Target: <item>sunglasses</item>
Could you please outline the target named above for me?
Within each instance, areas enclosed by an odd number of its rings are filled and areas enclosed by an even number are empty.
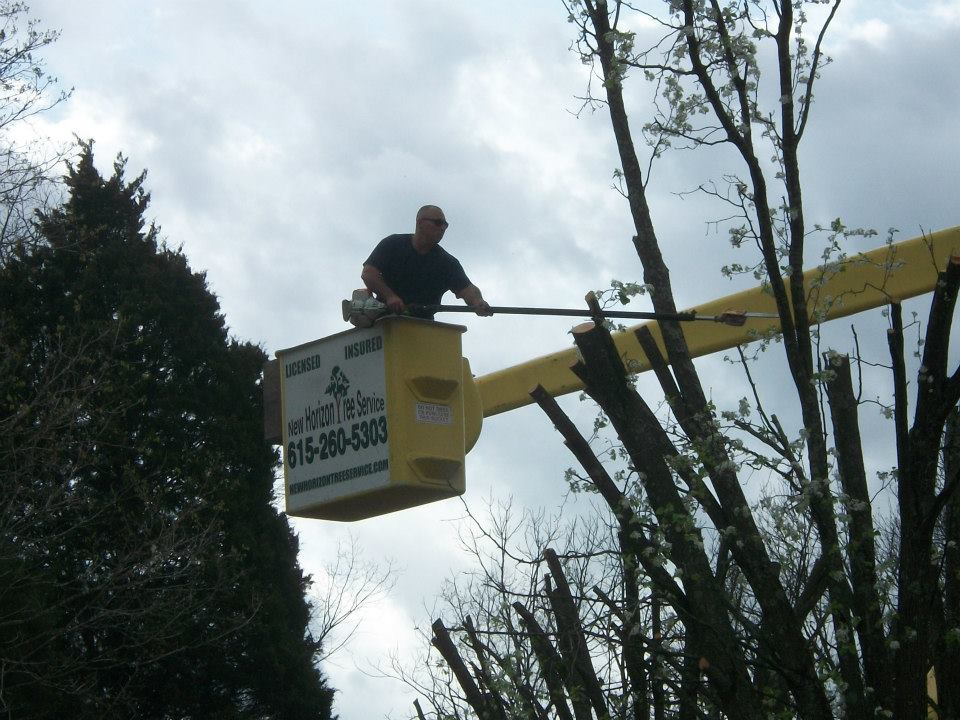
[[[420,218],[425,221],[433,223],[437,227],[441,227],[445,228],[449,226],[449,224],[446,220],[442,219],[432,218]]]

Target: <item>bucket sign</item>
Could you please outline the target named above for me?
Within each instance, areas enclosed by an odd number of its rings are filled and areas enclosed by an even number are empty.
[[[277,353],[280,364],[284,470],[287,512],[291,515],[341,520],[355,520],[460,494],[464,491],[463,362],[460,345],[461,326],[407,318],[387,318],[368,328],[351,330]]]

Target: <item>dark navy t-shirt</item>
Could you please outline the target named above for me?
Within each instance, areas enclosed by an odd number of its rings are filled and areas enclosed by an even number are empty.
[[[412,243],[412,234],[394,234],[383,239],[374,249],[364,264],[373,266],[379,270],[385,283],[407,304],[419,304],[432,305],[439,304],[444,293],[449,290],[457,294],[471,284],[458,260],[439,246],[435,246],[426,254],[418,254]],[[433,313],[422,312],[412,314],[432,319]]]

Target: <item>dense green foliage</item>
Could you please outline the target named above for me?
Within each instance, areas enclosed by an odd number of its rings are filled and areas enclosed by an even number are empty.
[[[165,246],[143,216],[149,200],[141,177],[126,182],[122,158],[107,180],[94,167],[92,148],[86,144],[65,180],[70,197],[62,207],[38,216],[44,243],[33,249],[21,248],[0,267],[0,708],[13,717],[184,717],[329,718],[332,696],[314,663],[319,646],[308,633],[309,608],[304,599],[306,581],[296,561],[297,542],[285,520],[271,504],[276,455],[262,439],[259,377],[265,354],[256,346],[230,339],[216,300],[201,275],[191,271],[183,254]]]

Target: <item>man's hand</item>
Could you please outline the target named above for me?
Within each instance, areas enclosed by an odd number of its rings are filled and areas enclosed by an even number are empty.
[[[466,302],[470,307],[474,309],[477,314],[483,316],[489,316],[493,314],[488,303],[483,299],[481,291],[475,285],[470,284],[456,295]]]
[[[492,316],[493,313],[490,307],[489,303],[481,298],[481,300],[477,303],[470,306],[475,310],[477,315],[484,316]]]
[[[400,314],[404,313],[406,309],[404,301],[400,297],[394,293],[391,293],[384,298],[384,302],[389,309],[396,314]]]
[[[381,272],[375,267],[371,265],[364,265],[362,270],[361,277],[365,285],[370,291],[378,296],[391,312],[398,314],[403,314],[406,310],[405,303],[383,280]]]

